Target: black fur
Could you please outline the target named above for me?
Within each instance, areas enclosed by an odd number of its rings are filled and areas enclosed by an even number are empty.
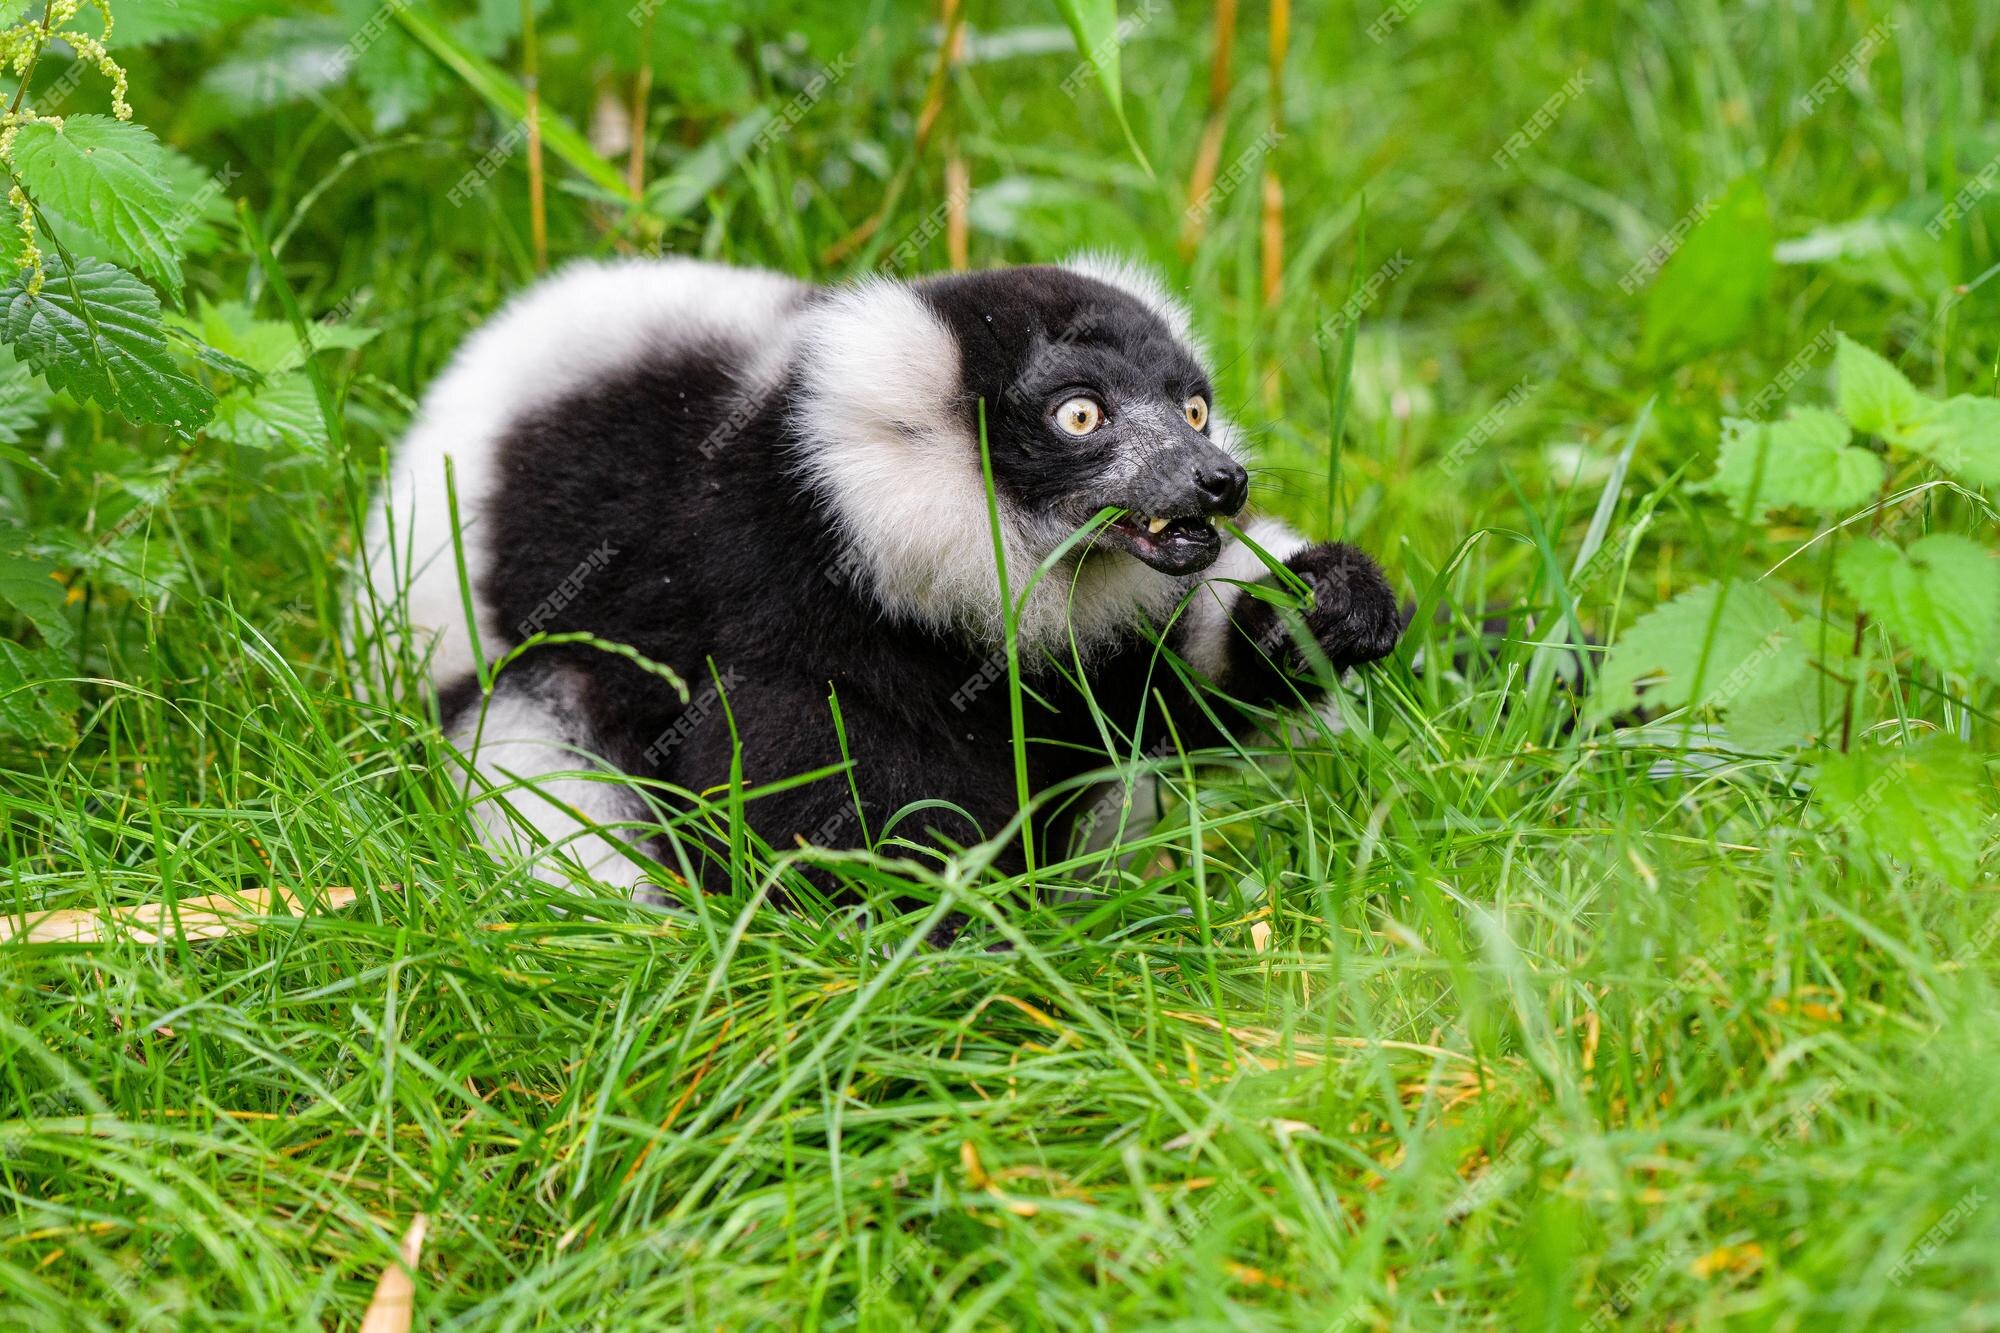
[[[795,379],[750,408],[726,350],[710,347],[648,362],[518,420],[502,444],[503,480],[484,513],[495,558],[482,587],[511,643],[528,630],[587,631],[674,667],[690,680],[696,698],[687,706],[658,678],[619,658],[580,647],[541,648],[510,671],[581,673],[588,719],[613,765],[699,793],[729,780],[733,741],[709,678],[724,676],[747,785],[772,782],[841,761],[828,695],[837,691],[864,816],[876,838],[893,812],[915,800],[949,801],[971,822],[932,807],[896,831],[923,844],[969,843],[994,834],[1015,814],[1015,792],[1005,672],[990,646],[883,616],[865,578],[842,566],[843,545],[819,499],[798,479],[786,447],[799,388]],[[1107,401],[1115,428],[1123,402],[1213,394],[1206,373],[1157,317],[1121,291],[1061,269],[1022,269],[933,280],[917,289],[961,343],[966,382],[958,408],[972,431],[983,398],[997,487],[1019,508],[1079,526],[1106,503],[1164,515],[1240,505],[1242,491],[1203,503],[1193,480],[1206,466],[1212,490],[1232,483],[1212,442],[1185,424],[1159,464],[1115,494],[1106,489],[1121,439],[1113,430],[1082,440],[1062,436],[1047,414],[1064,395],[1085,388]],[[1116,727],[1140,726],[1145,747],[1168,736],[1163,707],[1187,746],[1214,744],[1242,718],[1226,701],[1196,701],[1156,651],[1161,628],[1135,623],[1127,639],[1089,664],[1089,690]],[[1391,652],[1400,628],[1395,598],[1376,566],[1351,547],[1321,544],[1289,562],[1316,597],[1303,623],[1334,667],[1364,664]],[[1029,767],[1037,791],[1108,763],[1100,733],[1071,680],[1049,663],[1030,662]],[[1312,689],[1285,624],[1266,602],[1242,596],[1226,686],[1237,699],[1269,707]],[[847,777],[838,776],[756,801],[749,822],[774,847],[859,842]],[[551,613],[547,597],[596,552],[601,566],[572,581],[575,595]],[[701,448],[734,412],[740,421],[721,447]],[[1057,844],[1067,831],[1054,819],[1039,835]],[[1098,551],[1089,560],[1131,560],[1123,551]],[[722,881],[712,860],[701,871],[711,887]],[[990,549],[984,529],[964,540]]]

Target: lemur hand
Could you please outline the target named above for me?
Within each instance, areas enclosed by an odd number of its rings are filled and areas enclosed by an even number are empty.
[[[1305,629],[1334,668],[1342,670],[1381,659],[1393,651],[1402,633],[1403,619],[1395,593],[1376,564],[1358,549],[1341,543],[1319,543],[1298,551],[1286,561],[1287,568],[1307,586],[1312,598],[1302,617]],[[1235,619],[1239,629],[1263,657],[1292,672],[1307,668],[1293,626],[1301,615],[1280,610],[1271,603],[1245,594],[1238,601]],[[1265,581],[1277,585],[1275,576]]]

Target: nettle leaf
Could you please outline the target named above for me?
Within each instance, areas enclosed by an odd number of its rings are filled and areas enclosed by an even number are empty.
[[[133,275],[99,260],[83,260],[72,272],[56,257],[46,260],[46,282],[39,293],[28,293],[25,273],[0,291],[0,335],[56,388],[98,403],[135,421],[158,423],[191,431],[207,419],[215,401],[207,389],[178,370],[170,357],[158,297]]]
[[[67,588],[54,578],[54,567],[29,555],[0,553],[0,602],[10,606],[33,624],[49,646],[59,650],[67,648],[73,641],[73,631],[66,614]]]
[[[1904,432],[1897,442],[1936,463],[1941,469],[1972,484],[1982,486],[2000,485],[2000,400],[1960,394],[1942,403],[1929,403],[1924,411]]]
[[[223,244],[223,228],[234,224],[234,207],[232,187],[241,174],[241,168],[228,160],[214,169],[167,145],[162,145],[162,179],[181,205],[174,218],[176,244],[182,256],[211,254]]]
[[[1905,430],[1934,406],[1933,401],[1918,391],[1901,371],[1878,354],[1841,335],[1836,350],[1837,406],[1855,430],[1901,441]]]
[[[281,0],[168,0],[164,3],[129,5],[118,8],[114,37],[121,49],[192,37],[250,18],[281,14],[288,8]]]
[[[0,347],[0,444],[16,444],[37,424],[50,405],[53,395],[35,373],[4,347]]]
[[[296,367],[300,359],[300,341],[289,321],[256,319],[248,305],[240,301],[211,302],[199,297],[192,314],[169,316],[169,322],[191,334],[216,351],[236,359],[258,373],[267,374],[289,367]],[[362,347],[376,335],[374,330],[350,324],[322,321],[309,326],[312,351],[345,350]]]
[[[1881,854],[1928,867],[1962,885],[1975,875],[1985,841],[1985,791],[1990,789],[1977,755],[1957,740],[1938,738],[1905,748],[1867,748],[1829,759],[1822,768],[1813,798],[1837,828]]]
[[[1726,716],[1729,739],[1741,750],[1756,753],[1777,753],[1806,746],[1837,731],[1847,696],[1841,679],[1850,677],[1852,666],[1852,626],[1821,620],[1807,620],[1797,630],[1801,648],[1817,667],[1770,685],[1755,681],[1732,700]]]
[[[263,448],[290,446],[314,450],[324,449],[329,439],[315,392],[305,374],[293,372],[275,378],[259,390],[238,389],[221,398],[207,432],[213,437],[248,446]]]
[[[144,127],[101,115],[83,114],[66,118],[59,129],[43,122],[22,126],[15,141],[13,166],[16,174],[35,201],[77,222],[118,252],[111,257],[136,265],[163,285],[177,292],[181,286],[180,241],[192,222],[194,205],[177,197],[168,185],[163,149]]]
[[[312,14],[250,23],[243,31],[233,52],[209,63],[199,82],[199,90],[236,117],[247,117],[306,98],[344,78],[354,48],[364,44],[355,36],[360,20],[349,22],[333,16]]]
[[[1658,673],[1646,696],[1648,705],[1670,708],[1693,703],[1725,707],[1737,700],[1784,687],[1810,670],[1805,648],[1789,613],[1761,585],[1736,580],[1726,584],[1710,584],[1681,595],[1637,620],[1619,639],[1607,658],[1590,708],[1596,717],[1612,716],[1638,703],[1637,682]]]
[[[1758,517],[1772,508],[1847,509],[1863,503],[1875,494],[1884,476],[1884,463],[1873,451],[1849,445],[1852,433],[1846,421],[1827,409],[1806,408],[1775,424],[1726,419],[1717,472],[1700,487],[1727,496],[1739,517],[1749,514],[1753,486]]]
[[[82,703],[71,677],[74,673],[67,662],[53,650],[44,647],[32,648],[0,637],[0,735],[42,744],[65,745],[75,740],[74,716]]]
[[[1646,355],[1655,362],[1683,359],[1740,341],[1764,306],[1772,274],[1775,236],[1761,181],[1749,175],[1731,184],[1677,252],[1673,254],[1647,292],[1644,342]]]
[[[1842,554],[1835,565],[1841,583],[1890,634],[1936,664],[1954,671],[1994,674],[1996,652],[2000,652],[2000,565],[1986,548],[1961,535],[1937,533],[1917,539],[1904,549],[1880,540],[1859,541]]]

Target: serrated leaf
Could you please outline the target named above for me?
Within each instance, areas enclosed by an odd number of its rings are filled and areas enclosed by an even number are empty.
[[[0,601],[10,606],[33,624],[47,644],[58,650],[67,648],[73,641],[73,631],[65,612],[67,589],[53,577],[55,570],[50,564],[21,553],[0,553]]]
[[[241,175],[241,168],[229,160],[214,169],[167,145],[162,145],[162,178],[173,195],[183,203],[175,216],[176,240],[183,256],[210,254],[221,246],[223,239],[220,227],[233,221],[234,212],[232,186]]]
[[[193,221],[195,204],[177,198],[165,182],[166,167],[160,145],[144,127],[101,115],[84,114],[67,117],[59,128],[43,122],[23,126],[14,140],[13,171],[36,202],[76,220],[119,252],[110,257],[135,265],[174,292],[181,288],[180,240]]]
[[[1646,295],[1645,351],[1653,361],[1680,360],[1740,341],[1762,308],[1774,269],[1772,254],[1775,236],[1761,181],[1749,175],[1729,185],[1708,215],[1667,262]]]
[[[94,401],[135,421],[173,425],[190,432],[208,418],[214,396],[176,368],[170,357],[157,296],[133,275],[98,260],[83,260],[72,273],[58,258],[46,260],[46,281],[40,293],[29,294],[24,273],[0,292],[0,334],[54,387]]]
[[[245,19],[282,14],[287,7],[279,0],[167,0],[161,3],[120,6],[116,11],[115,44],[121,49],[196,36]]]
[[[329,441],[317,398],[308,378],[294,371],[274,379],[261,389],[238,389],[221,398],[207,432],[212,436],[251,447],[268,448],[290,446],[314,450],[322,449]]]
[[[1790,615],[1763,586],[1736,580],[1726,585],[1712,584],[1690,591],[1638,619],[1619,639],[1608,656],[1590,707],[1597,717],[1614,716],[1638,702],[1636,682],[1657,672],[1661,678],[1648,690],[1647,704],[1670,708],[1692,703],[1723,706],[1752,693],[1779,689],[1810,670],[1806,654]],[[1723,600],[1717,620],[1718,598]]]
[[[1905,428],[1932,407],[1932,401],[1915,389],[1900,370],[1872,350],[1863,347],[1843,335],[1839,339],[1836,352],[1837,406],[1855,430],[1899,441]]]
[[[0,639],[0,734],[50,746],[68,744],[75,739],[74,715],[82,705],[67,664],[49,648],[31,648],[7,639]]]
[[[1996,651],[2000,651],[2000,567],[1989,550],[1963,536],[1941,533],[1918,538],[1905,549],[1880,540],[1861,540],[1840,555],[1836,568],[1841,584],[1894,637],[1934,663],[1954,671],[1994,674]]]
[[[202,91],[219,99],[230,112],[247,117],[309,96],[344,77],[354,27],[330,16],[310,15],[299,17],[257,21],[246,27],[234,51],[209,65],[199,82]]]
[[[1821,771],[1813,800],[1827,813],[1834,827],[1881,854],[1928,867],[1962,885],[1975,875],[1985,842],[1987,780],[1976,755],[1958,741],[1940,738],[1902,749],[1861,749],[1829,760]]]
[[[2000,485],[2000,400],[1960,394],[1942,403],[1927,402],[1923,412],[1898,436],[1898,443],[1931,460],[1947,472],[1977,486]]]
[[[214,353],[239,363],[255,375],[266,375],[297,368],[303,364],[299,338],[288,321],[256,319],[248,305],[240,301],[211,302],[200,297],[190,314],[168,316],[168,323],[197,340],[204,349],[204,361],[215,361]],[[312,352],[354,349],[365,345],[376,336],[373,329],[324,319],[308,326]],[[228,370],[233,375],[243,378],[238,370]],[[215,362],[227,369],[227,362]]]
[[[1851,430],[1839,416],[1822,408],[1801,409],[1776,424],[1726,420],[1716,473],[1701,488],[1726,495],[1739,517],[1749,513],[1753,486],[1758,517],[1774,507],[1797,507],[1820,510],[1845,509],[1860,505],[1875,494],[1884,476],[1884,462],[1869,450],[1849,445]]]
[[[1798,625],[1797,634],[1802,650],[1817,667],[1771,685],[1754,683],[1730,702],[1725,719],[1729,738],[1741,750],[1756,753],[1777,753],[1808,745],[1837,731],[1847,695],[1841,681],[1851,670],[1852,627],[1810,620]]]
[[[0,444],[15,444],[21,440],[24,433],[32,429],[47,411],[53,396],[35,373],[4,347],[0,347]]]

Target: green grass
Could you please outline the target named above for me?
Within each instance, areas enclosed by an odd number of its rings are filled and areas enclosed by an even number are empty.
[[[943,135],[914,160],[910,134],[930,64],[927,6],[798,19],[783,7],[663,6],[652,179],[665,177],[760,98],[774,108],[841,52],[855,64],[771,151],[721,173],[664,230],[667,249],[839,279],[816,258],[909,174],[878,248],[884,257],[940,204],[946,137],[971,169],[975,264],[1048,260],[1088,244],[1149,253],[1189,295],[1219,368],[1218,400],[1257,435],[1264,504],[1376,552],[1407,595],[1540,613],[1461,675],[1432,668],[1469,627],[1440,623],[1344,701],[1345,733],[1302,722],[1251,762],[1165,763],[1166,816],[1120,863],[1043,867],[1031,893],[987,875],[977,851],[938,875],[862,855],[848,871],[869,909],[793,914],[755,903],[760,851],[737,893],[649,911],[584,885],[562,893],[473,849],[446,750],[419,697],[359,699],[339,638],[356,513],[415,399],[464,333],[534,275],[520,157],[460,208],[443,195],[504,132],[473,88],[420,57],[434,100],[385,130],[351,88],[253,107],[244,70],[299,34],[255,25],[127,53],[138,116],[212,169],[228,164],[307,319],[343,304],[374,340],[323,359],[347,451],[173,444],[72,405],[0,464],[0,507],[62,565],[75,601],[79,739],[68,747],[0,746],[8,911],[114,907],[261,885],[359,889],[358,901],[217,941],[0,947],[0,1325],[46,1328],[353,1326],[415,1213],[431,1220],[415,1283],[420,1326],[1583,1328],[1610,1302],[1629,1327],[1986,1328],[2000,1325],[2000,952],[1992,871],[1961,887],[1849,845],[1807,806],[1801,759],[1705,748],[1697,718],[1591,724],[1532,667],[1621,448],[1637,440],[1606,527],[1617,557],[1565,594],[1597,638],[1707,578],[1759,576],[1814,537],[1810,524],[1743,525],[1685,483],[1708,473],[1719,426],[1831,322],[1937,391],[1993,390],[1995,199],[1930,244],[1922,225],[2000,149],[1988,73],[2000,56],[2000,6],[1428,0],[1376,44],[1374,0],[1299,6],[1286,78],[1286,266],[1280,303],[1259,302],[1255,183],[1221,200],[1193,257],[1174,253],[1207,81],[1201,7],[1163,8],[1124,48],[1128,113],[1159,182],[1139,172],[1095,86],[1063,96],[1074,52],[975,61],[953,73]],[[1618,279],[1679,216],[1744,175],[1759,181],[1780,243],[1887,218],[1916,241],[1777,263],[1765,297],[1711,347],[1663,354]],[[544,97],[581,125],[623,10],[540,17]],[[1905,693],[1869,702],[1876,730],[1952,728],[1992,751],[1994,697],[1909,669]],[[617,213],[550,157],[550,248],[558,257],[619,249]],[[286,312],[251,243],[231,235],[190,268],[190,292]],[[1225,167],[1264,127],[1263,6],[1245,6]],[[1392,254],[1410,261],[1361,318],[1349,384],[1311,334]],[[1885,16],[1895,39],[1809,115],[1798,100]],[[1491,156],[1581,66],[1591,83],[1509,168]],[[980,33],[1060,22],[1053,5],[972,5]],[[1533,387],[1458,468],[1440,460],[1524,380]],[[957,948],[923,947],[923,925],[948,907],[975,919]],[[1820,543],[1777,576],[1808,598],[1829,578]],[[1976,509],[1938,505],[1924,521],[1992,538]],[[335,46],[369,16],[365,3],[323,23]],[[1825,401],[1823,358],[1790,399]],[[154,504],[107,540],[150,477]]]

